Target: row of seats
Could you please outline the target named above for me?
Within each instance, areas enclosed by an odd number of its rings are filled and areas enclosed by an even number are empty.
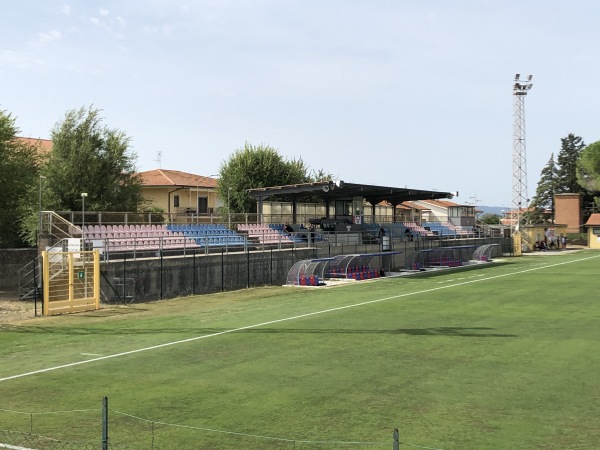
[[[294,237],[283,231],[283,224],[280,229],[276,224],[238,224],[238,231],[247,232],[249,238],[255,238],[262,244],[291,243],[295,241]]]
[[[404,222],[403,225],[407,228],[414,234],[421,236],[434,236],[434,233],[431,231],[426,229],[421,225],[419,225],[414,222]]]
[[[209,233],[215,231],[225,231],[223,230],[231,231],[223,224],[169,224],[165,226],[170,230],[184,232],[188,231],[202,233]]]
[[[468,233],[462,229],[449,222],[444,223],[436,222],[425,222],[422,226],[428,229],[437,235],[448,236],[456,236],[466,234]]]
[[[179,226],[169,225],[89,225],[84,227],[86,242],[109,251],[117,252],[134,250],[150,250],[224,246],[242,246],[247,244],[246,238],[230,230],[226,229],[224,225],[212,226],[206,226],[202,224],[185,225]]]
[[[298,285],[303,286],[319,286],[320,282],[319,277],[315,275],[310,275],[312,276],[299,276],[297,282]]]
[[[425,264],[429,266],[436,266],[455,267],[462,266],[462,262],[460,259],[447,257],[440,257],[438,258],[430,258],[425,261]]]

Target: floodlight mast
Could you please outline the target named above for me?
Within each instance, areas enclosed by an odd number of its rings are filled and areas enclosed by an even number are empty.
[[[520,81],[520,74],[515,75],[513,90],[514,102],[513,150],[512,184],[511,232],[513,233],[520,230],[520,224],[524,210],[528,207],[527,182],[526,157],[525,126],[525,116],[524,99],[528,92],[533,87],[531,81],[533,76],[529,75],[526,81]]]

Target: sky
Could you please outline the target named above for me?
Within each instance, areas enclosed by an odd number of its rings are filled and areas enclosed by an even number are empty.
[[[527,191],[532,198],[542,169],[560,150],[562,139],[572,132],[587,144],[600,140],[600,26],[600,3],[596,0],[520,0],[125,0],[87,1],[21,0],[4,4],[0,18],[0,109],[14,117],[21,136],[47,139],[68,110],[93,107],[99,109],[107,127],[123,131],[130,138],[138,170],[171,169],[207,176],[218,174],[220,167],[244,144],[273,146],[286,160],[301,159],[312,172],[321,170],[347,182],[457,192],[456,203],[509,207],[512,203],[514,98],[512,91],[515,74],[533,75],[533,86],[525,99]]]

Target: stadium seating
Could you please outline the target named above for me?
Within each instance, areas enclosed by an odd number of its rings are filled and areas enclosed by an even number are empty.
[[[167,225],[159,224],[147,225],[85,225],[84,232],[88,245],[95,245],[94,241],[103,241],[103,248],[108,252],[150,251],[165,250],[173,250],[199,248],[211,246],[244,246],[246,242],[245,238],[228,229],[224,225],[184,224],[171,224]]]

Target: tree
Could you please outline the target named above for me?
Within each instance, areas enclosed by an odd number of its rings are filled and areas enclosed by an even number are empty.
[[[88,192],[87,203],[89,210],[106,211],[137,211],[143,201],[141,194],[141,178],[136,172],[135,164],[136,156],[129,146],[130,140],[122,131],[104,126],[100,111],[91,107],[87,110],[83,108],[67,112],[63,121],[56,124],[52,132],[53,149],[45,170],[48,187],[53,196],[54,209],[78,210],[81,206],[81,192]]]
[[[307,174],[307,168],[302,160],[285,160],[273,147],[261,145],[254,146],[246,142],[243,148],[237,149],[229,159],[221,164],[219,172],[218,195],[224,202],[230,212],[243,213],[256,213],[256,201],[248,193],[246,189],[303,183],[309,181]]]
[[[530,204],[531,211],[526,212],[526,221],[530,223],[543,223],[548,221],[552,222],[554,218],[554,196],[558,188],[558,171],[554,159],[553,152],[548,162],[541,172],[540,178],[537,186],[536,193]]]
[[[561,148],[557,158],[557,193],[584,193],[584,190],[577,180],[577,161],[581,152],[585,146],[582,138],[571,133],[567,137],[561,139]]]
[[[594,194],[600,193],[600,140],[587,146],[581,153],[577,165],[577,177],[579,184],[589,191]],[[600,197],[596,196],[595,195],[594,200],[596,207],[600,207]]]
[[[37,210],[36,191],[35,187],[39,171],[37,152],[35,148],[20,141],[16,137],[19,131],[15,124],[15,119],[9,114],[4,111],[0,111],[0,185],[3,191],[0,197],[0,247],[19,247],[25,244],[22,238],[22,222],[32,210]]]
[[[500,224],[501,220],[501,219],[500,215],[491,213],[486,213],[481,216],[480,221],[486,224],[491,225]]]

